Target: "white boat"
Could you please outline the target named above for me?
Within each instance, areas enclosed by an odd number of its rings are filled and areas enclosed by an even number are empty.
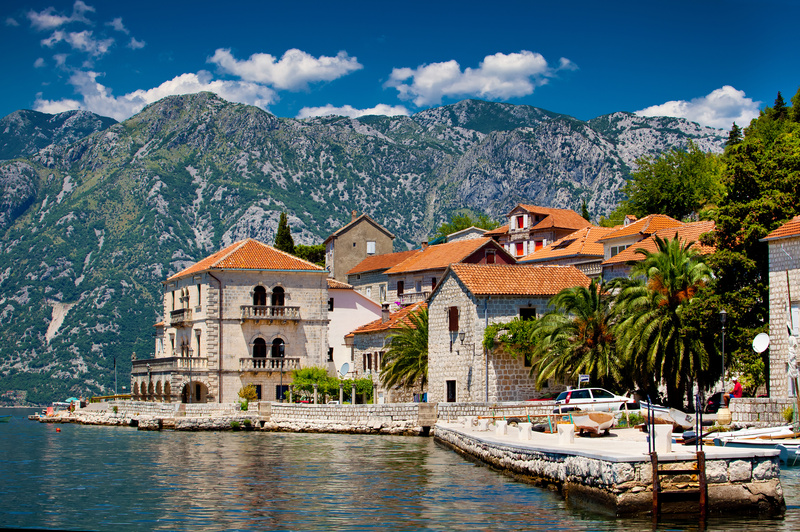
[[[572,413],[572,421],[575,426],[575,429],[581,433],[586,432],[597,434],[607,431],[614,426],[615,421],[614,414],[607,412],[601,412],[591,411],[589,412],[576,412]]]
[[[674,425],[678,425],[684,429],[692,429],[695,425],[696,419],[696,415],[692,414],[688,414],[679,410],[674,408],[669,408],[669,415],[672,420]]]
[[[782,464],[789,467],[800,466],[800,439],[796,438],[790,438],[779,440],[732,438],[714,438],[714,446],[742,448],[745,449],[775,449],[779,451],[779,459]]]
[[[755,429],[744,429],[728,432],[718,432],[714,437],[722,440],[733,439],[741,440],[744,439],[760,439],[764,440],[794,438],[798,436],[791,425],[784,425],[776,427],[771,427]]]

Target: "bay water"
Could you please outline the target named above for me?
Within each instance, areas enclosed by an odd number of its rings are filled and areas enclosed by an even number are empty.
[[[0,527],[69,530],[504,530],[702,530],[695,520],[663,520],[655,525],[647,518],[616,518],[596,509],[571,506],[556,493],[514,479],[482,465],[467,460],[427,438],[414,437],[246,432],[145,432],[131,428],[83,426],[71,424],[42,424],[25,419],[34,409],[0,409],[0,414],[13,414],[12,422],[0,424]],[[781,471],[788,512],[782,518],[711,517],[704,530],[800,530],[800,468]]]

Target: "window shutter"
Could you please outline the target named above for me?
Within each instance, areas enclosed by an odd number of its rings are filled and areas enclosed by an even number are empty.
[[[452,305],[449,309],[449,332],[459,332],[459,312],[458,307]]]

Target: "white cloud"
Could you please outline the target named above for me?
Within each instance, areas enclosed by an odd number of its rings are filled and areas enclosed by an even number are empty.
[[[207,60],[217,65],[221,71],[237,76],[243,80],[268,85],[278,89],[293,90],[307,89],[309,83],[334,80],[362,68],[355,57],[350,57],[342,50],[334,57],[322,56],[316,58],[305,52],[297,49],[287,50],[280,60],[269,54],[260,53],[251,55],[249,59],[240,61],[234,58],[229,49],[217,49],[212,57]]]
[[[321,107],[303,107],[295,118],[301,119],[319,116],[329,116],[331,115],[355,118],[368,115],[376,115],[395,116],[400,115],[409,117],[410,113],[404,106],[393,106],[385,104],[380,104],[374,107],[367,109],[357,109],[349,105],[338,107],[329,104]]]
[[[106,23],[106,25],[110,26],[115,30],[129,35],[129,31],[124,25],[121,17],[117,17],[111,21]]]
[[[66,65],[67,57],[68,59],[68,54],[55,54],[52,58],[56,61],[56,65],[59,67],[63,67]]]
[[[170,95],[190,94],[205,91],[214,92],[226,100],[253,105],[264,108],[275,100],[275,92],[271,89],[251,82],[213,80],[210,73],[203,71],[196,74],[192,73],[183,74],[165,82],[158,86],[147,90],[139,90],[117,97],[113,96],[111,90],[97,81],[99,73],[88,71],[75,72],[69,80],[83,100],[66,99],[58,100],[45,100],[38,95],[34,106],[35,110],[51,113],[74,109],[82,109],[120,120],[126,119],[138,112],[147,105]]]
[[[145,47],[146,44],[145,41],[140,41],[132,37],[127,47],[134,50],[140,49]]]
[[[443,97],[476,96],[495,99],[503,99],[529,95],[533,93],[536,87],[546,84],[559,70],[573,70],[578,68],[566,58],[561,58],[557,68],[551,68],[541,54],[524,50],[518,53],[505,54],[499,53],[485,57],[477,68],[467,68],[462,71],[459,63],[454,60],[418,66],[417,68],[395,68],[384,86],[395,88],[402,99],[412,99],[415,105],[421,106],[441,103]]]
[[[86,30],[79,32],[65,32],[58,29],[49,37],[41,41],[42,45],[52,48],[58,43],[63,41],[70,45],[72,49],[80,51],[96,57],[106,54],[115,41],[111,38],[105,39],[94,39],[92,31]]]
[[[15,19],[11,17],[7,17],[5,22],[6,26],[10,26],[15,27],[19,26],[19,24]]]
[[[45,66],[46,66],[45,60],[41,57],[40,57],[36,59],[34,63],[34,68],[41,68]]]
[[[750,121],[759,115],[760,101],[754,101],[746,96],[744,91],[740,91],[729,85],[725,85],[705,96],[696,98],[689,101],[682,100],[665,102],[664,104],[647,107],[634,113],[641,116],[666,116],[684,118],[709,127],[724,129],[730,129],[734,121],[742,127],[749,125]]]
[[[80,0],[77,0],[73,6],[73,13],[69,16],[55,13],[55,7],[49,7],[39,12],[34,11],[30,11],[26,14],[31,23],[32,27],[38,30],[48,30],[56,28],[69,23],[76,22],[91,24],[91,22],[86,16],[87,13],[96,11],[93,7],[89,6]]]

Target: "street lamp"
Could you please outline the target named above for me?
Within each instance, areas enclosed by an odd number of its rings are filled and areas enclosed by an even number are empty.
[[[721,330],[722,334],[722,388],[723,400],[724,402],[725,386],[725,325],[727,317],[727,313],[724,309],[719,311],[719,316],[722,328]]]

